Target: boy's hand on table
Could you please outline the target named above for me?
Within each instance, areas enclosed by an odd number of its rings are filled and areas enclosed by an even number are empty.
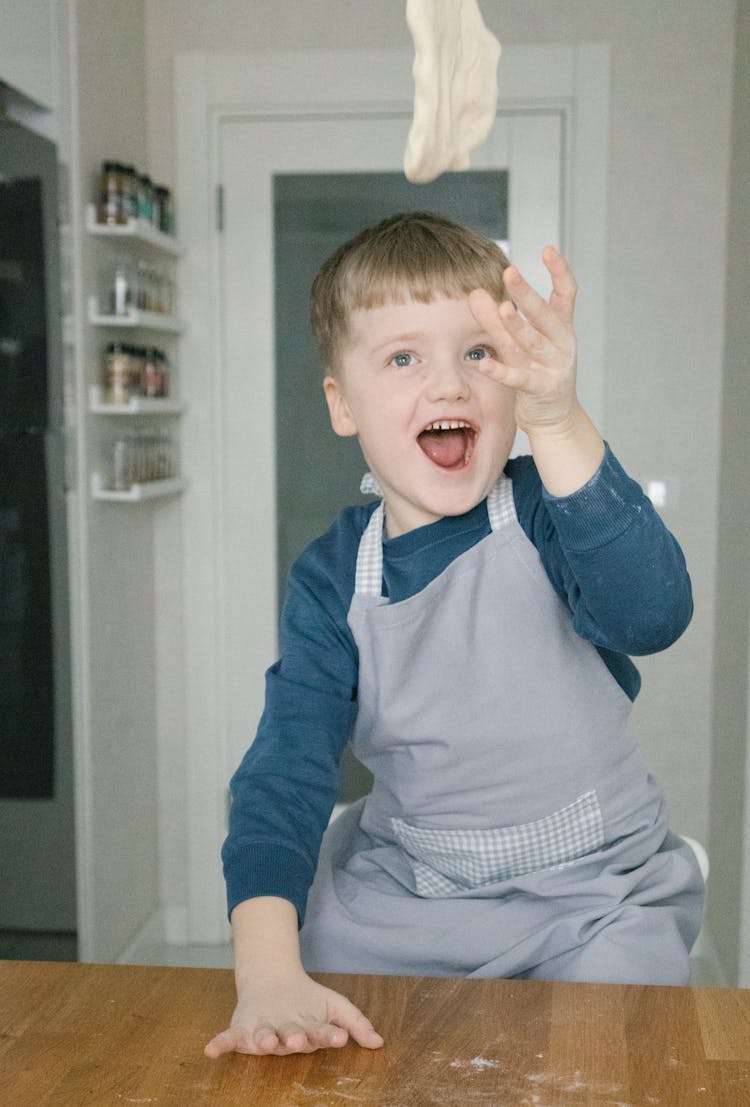
[[[226,1053],[235,1052],[259,1055],[283,1055],[312,1052],[324,1048],[340,1048],[346,1044],[350,1036],[361,1046],[373,1049],[383,1046],[383,1040],[363,1013],[343,996],[316,982],[303,972],[256,982],[242,989],[229,1028],[215,1036],[205,1047],[206,1056],[216,1058]]]
[[[517,425],[528,435],[534,457],[544,485],[553,496],[567,496],[579,489],[596,473],[604,455],[604,443],[580,404],[576,393],[577,343],[573,322],[577,285],[566,259],[552,246],[546,246],[541,258],[551,277],[552,292],[547,302],[512,265],[504,273],[505,287],[511,299],[498,304],[486,290],[478,289],[469,294],[469,307],[495,348],[495,356],[478,363],[483,372],[515,391],[515,414]]]

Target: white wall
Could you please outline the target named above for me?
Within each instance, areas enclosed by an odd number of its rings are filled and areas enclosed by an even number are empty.
[[[88,473],[100,467],[100,441],[105,433],[102,418],[87,413],[88,385],[98,382],[101,348],[107,336],[84,323],[86,297],[95,291],[106,244],[80,232],[84,205],[95,198],[101,160],[110,157],[148,169],[148,154],[145,138],[145,92],[142,79],[144,52],[144,12],[142,0],[71,0],[74,128],[73,195],[77,247],[76,315],[80,334],[77,379],[79,481],[77,524],[78,559],[77,626],[79,713],[77,723],[78,823],[81,858],[81,956],[85,959],[114,960],[158,906],[158,810],[156,732],[153,515],[150,505],[122,506],[92,501],[88,488]]]
[[[552,4],[522,0],[480,0],[486,23],[506,43],[607,41],[611,47],[611,92],[605,434],[636,477],[675,477],[679,483],[679,504],[664,515],[685,548],[694,583],[697,616],[683,639],[666,654],[640,662],[645,684],[635,714],[646,752],[670,793],[675,827],[707,842],[709,827],[712,673],[720,439],[724,288],[733,47],[734,2],[720,0],[708,6],[698,0],[633,0],[567,0]],[[410,46],[401,0],[309,0],[303,5],[262,0],[145,0],[150,160],[158,175],[170,183],[174,174],[172,60],[176,53],[191,50],[280,50]],[[174,873],[165,887],[168,900],[180,895]],[[176,731],[168,763],[179,763],[179,743]],[[176,841],[180,811],[169,822]]]
[[[715,672],[713,727],[714,736],[711,801],[712,882],[711,929],[732,979],[738,972],[741,984],[750,987],[750,935],[733,893],[744,869],[745,920],[750,919],[750,762],[747,756],[750,734],[748,660],[750,629],[750,484],[748,477],[747,431],[750,424],[750,375],[747,368],[750,345],[750,265],[750,194],[747,187],[750,171],[750,4],[738,4],[732,153],[727,270],[725,375],[722,402],[723,431],[719,510]]]
[[[53,111],[57,105],[56,71],[53,46],[57,20],[55,0],[0,0],[0,79],[39,107]]]

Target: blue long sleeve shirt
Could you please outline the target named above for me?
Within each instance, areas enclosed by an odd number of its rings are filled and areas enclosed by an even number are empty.
[[[324,535],[311,544],[292,567],[281,617],[280,658],[266,673],[266,702],[255,740],[231,780],[232,803],[228,834],[222,850],[229,912],[241,901],[260,895],[280,896],[294,903],[302,920],[321,842],[338,792],[340,755],[351,735],[357,711],[358,651],[346,619],[354,590],[357,548],[376,503],[344,509]],[[531,457],[514,458],[507,463],[519,524],[536,548],[551,583],[568,606],[576,632],[596,647],[613,676],[632,700],[638,693],[641,679],[630,657],[657,652],[671,645],[688,625],[692,614],[691,587],[682,552],[637,483],[627,476],[608,447],[602,464],[592,480],[571,496],[556,499],[545,491]],[[384,592],[394,603],[421,591],[457,557],[490,533],[486,500],[464,515],[445,518],[382,543]]]

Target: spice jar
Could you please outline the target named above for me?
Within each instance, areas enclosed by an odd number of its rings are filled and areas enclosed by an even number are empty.
[[[127,220],[125,205],[125,188],[123,167],[119,163],[111,161],[107,161],[102,164],[100,183],[100,200],[97,215],[97,219],[99,223],[110,225],[124,225]]]
[[[98,303],[101,314],[113,316],[127,316],[135,305],[134,271],[130,262],[124,259],[120,259],[107,264],[100,270]]]
[[[149,398],[162,398],[166,396],[166,381],[165,377],[163,355],[160,350],[153,347],[144,350],[143,371],[143,394]]]
[[[130,467],[131,448],[127,438],[123,437],[114,442],[111,447],[110,470],[110,476],[109,483],[111,488],[116,491],[124,491],[128,490],[132,482]]]
[[[170,190],[163,186],[159,186],[160,197],[161,217],[160,229],[163,233],[170,234],[175,234],[175,225],[174,206],[172,194]]]
[[[153,206],[153,187],[150,176],[143,174],[138,176],[137,181],[138,211],[138,219],[145,224],[151,224],[152,220]]]
[[[153,185],[152,190],[151,224],[154,230],[161,231],[162,227],[162,207],[163,189],[161,186]]]
[[[126,220],[137,219],[138,215],[138,176],[136,170],[133,166],[127,165],[122,167],[123,175],[123,207]]]
[[[120,405],[127,405],[131,397],[138,394],[140,385],[138,369],[130,347],[123,343],[109,343],[105,348],[102,372],[105,402]]]

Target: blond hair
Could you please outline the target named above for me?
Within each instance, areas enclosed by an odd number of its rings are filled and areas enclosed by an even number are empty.
[[[484,288],[499,301],[506,298],[502,273],[510,263],[497,244],[463,225],[433,213],[418,212],[397,214],[361,232],[338,248],[324,263],[311,286],[310,319],[324,367],[330,373],[337,373],[341,348],[347,337],[351,311],[369,309],[410,299],[426,303],[437,297],[459,298],[478,288]]]

